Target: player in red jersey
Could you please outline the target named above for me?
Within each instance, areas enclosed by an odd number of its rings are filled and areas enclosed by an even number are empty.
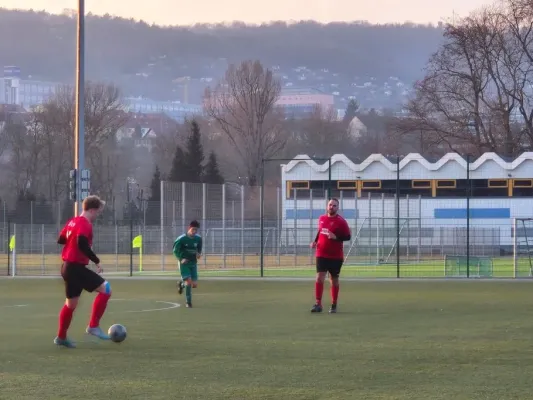
[[[54,344],[71,348],[75,347],[74,343],[67,338],[67,332],[83,289],[89,292],[98,292],[93,304],[91,317],[86,332],[106,341],[110,337],[104,333],[99,326],[100,320],[104,313],[111,295],[111,286],[100,274],[102,270],[99,259],[92,250],[93,231],[92,224],[101,212],[105,204],[98,196],[89,196],[83,202],[83,211],[80,215],[69,220],[59,235],[58,243],[63,245],[61,274],[65,284],[66,300],[59,314],[59,324],[57,336],[54,340]],[[96,265],[98,273],[86,268],[90,260]]]
[[[315,240],[311,243],[311,247],[316,249],[316,272],[315,292],[316,304],[312,307],[311,312],[322,312],[322,298],[325,278],[327,273],[329,273],[331,286],[331,306],[329,310],[330,313],[336,313],[339,290],[339,276],[342,266],[344,258],[343,249],[343,242],[351,240],[351,231],[345,219],[338,214],[339,201],[335,198],[329,200],[327,207],[327,213],[319,217],[318,226],[318,231]]]

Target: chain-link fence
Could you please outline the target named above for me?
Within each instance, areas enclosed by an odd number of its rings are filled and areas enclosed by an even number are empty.
[[[203,275],[260,275],[261,252],[265,276],[312,276],[314,272],[314,252],[309,245],[316,235],[318,217],[324,212],[328,197],[327,190],[267,186],[263,189],[264,197],[263,231],[260,218],[261,188],[234,184],[216,185],[163,182],[161,186],[161,200],[156,202],[134,202],[113,208],[95,224],[93,246],[107,272],[126,273],[177,273],[177,264],[171,250],[174,240],[186,231],[190,220],[197,219],[201,225],[200,233],[204,241],[204,251],[199,265]],[[341,213],[348,222],[352,233],[351,240],[345,243],[345,260],[343,275],[365,277],[442,277],[491,276],[512,277],[531,276],[533,247],[533,221],[529,219],[529,207],[519,207],[512,216],[502,212],[501,201],[516,202],[520,199],[501,199],[452,197],[442,198],[423,195],[420,190],[436,190],[431,188],[414,188],[413,192],[397,197],[395,193],[375,193],[356,184],[353,189],[348,188],[331,190],[331,194],[339,199]],[[59,231],[70,216],[66,210],[71,204],[28,204],[29,213],[13,213],[5,204],[0,222],[0,250],[4,255],[4,274],[31,275],[59,274],[61,248],[56,242]],[[132,239],[142,238],[140,246],[133,246]]]

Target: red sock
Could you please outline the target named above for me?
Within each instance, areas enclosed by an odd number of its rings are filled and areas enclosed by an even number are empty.
[[[93,303],[91,316],[89,326],[90,328],[94,328],[99,327],[100,321],[106,309],[108,301],[111,296],[108,294],[103,293],[99,293],[96,297]]]
[[[330,292],[331,294],[331,298],[332,304],[334,304],[336,305],[337,303],[339,291],[339,286],[331,286]]]
[[[315,294],[316,302],[317,304],[321,304],[322,297],[323,293],[324,284],[321,282],[315,282]]]
[[[66,304],[64,304],[59,314],[59,320],[58,335],[57,333],[58,338],[62,339],[66,339],[67,333],[68,330],[73,317],[74,309],[69,308]]]

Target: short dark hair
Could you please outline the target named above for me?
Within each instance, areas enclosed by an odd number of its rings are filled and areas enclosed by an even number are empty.
[[[105,202],[101,200],[98,196],[94,195],[93,195],[86,197],[83,201],[82,205],[83,211],[96,210],[100,209],[101,208],[105,205]]]
[[[330,201],[334,201],[338,204],[340,204],[339,200],[337,198],[333,197],[331,198],[329,198],[328,202]]]
[[[196,220],[194,220],[190,222],[189,227],[192,228],[200,228],[200,225],[198,221]]]

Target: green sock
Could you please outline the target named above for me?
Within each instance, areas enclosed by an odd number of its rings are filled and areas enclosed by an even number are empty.
[[[191,303],[192,293],[192,289],[191,285],[186,285],[186,289],[185,291],[186,295],[186,299],[187,303]]]

